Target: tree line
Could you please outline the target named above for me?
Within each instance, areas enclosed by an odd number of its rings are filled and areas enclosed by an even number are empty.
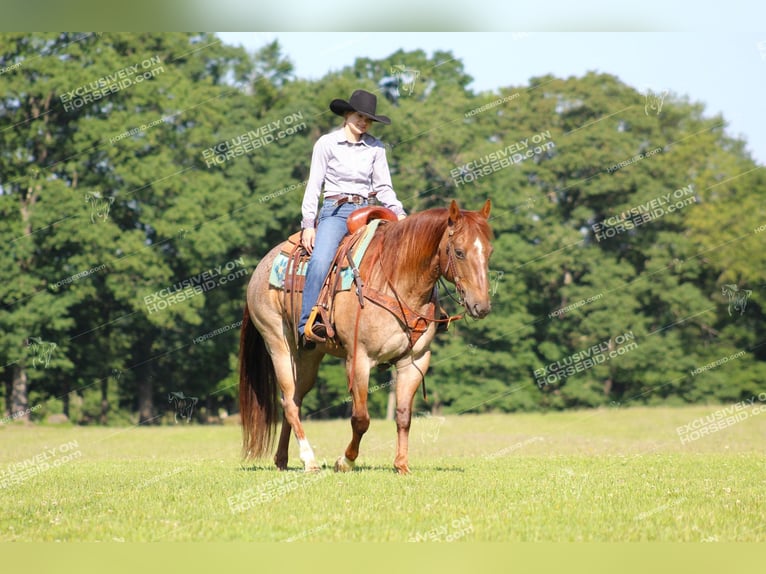
[[[640,93],[613,75],[593,72],[577,78],[533,77],[525,84],[476,94],[458,53],[398,51],[383,59],[358,58],[353,65],[317,80],[299,79],[277,41],[251,55],[206,33],[5,33],[0,36],[0,242],[0,366],[4,424],[62,413],[79,424],[149,424],[174,421],[173,396],[195,397],[194,419],[213,422],[236,412],[237,336],[248,277],[264,253],[299,227],[302,195],[316,138],[339,125],[327,103],[360,87],[379,94],[379,108],[394,121],[372,131],[385,142],[395,188],[409,213],[447,204],[454,197],[464,209],[477,209],[491,197],[495,249],[490,266],[493,312],[483,321],[461,320],[437,338],[425,398],[418,398],[420,412],[464,413],[737,401],[758,395],[764,376],[764,326],[761,302],[766,287],[764,175],[741,141],[726,134],[724,117],[706,115],[704,105],[675,94]],[[303,404],[307,418],[345,416],[349,409],[343,368],[327,358],[317,386]],[[381,372],[371,382],[371,413],[385,415],[392,374]],[[443,290],[445,306],[458,310]]]

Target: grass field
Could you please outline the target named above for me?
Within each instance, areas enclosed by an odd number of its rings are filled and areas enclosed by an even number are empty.
[[[295,445],[291,444],[291,470],[279,473],[268,460],[244,466],[239,461],[240,427],[206,427],[190,425],[152,428],[121,428],[0,426],[0,542],[17,541],[451,541],[670,541],[749,542],[766,540],[766,416],[752,416],[682,445],[676,429],[717,411],[722,407],[610,409],[562,413],[415,418],[411,435],[410,476],[399,476],[392,472],[394,423],[374,420],[363,442],[356,472],[336,475],[331,465],[350,439],[349,421],[309,421],[305,428],[319,460],[327,462],[327,469],[315,474],[302,473]]]

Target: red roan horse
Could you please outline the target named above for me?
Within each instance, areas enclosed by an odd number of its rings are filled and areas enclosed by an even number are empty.
[[[254,271],[248,287],[241,333],[240,356],[240,410],[243,429],[243,456],[248,459],[264,456],[271,451],[277,420],[278,391],[281,395],[283,418],[275,462],[279,469],[286,469],[291,428],[299,442],[300,456],[306,471],[317,471],[319,467],[300,420],[300,407],[304,396],[313,387],[321,360],[326,353],[345,358],[353,405],[351,418],[352,440],[335,464],[335,471],[352,470],[359,452],[360,441],[371,421],[366,407],[370,369],[378,364],[393,363],[396,369],[396,421],[398,441],[394,466],[399,473],[408,474],[408,439],[414,396],[429,366],[430,346],[436,332],[432,300],[435,285],[441,276],[453,283],[469,316],[482,319],[490,310],[488,271],[492,233],[488,223],[491,203],[487,200],[480,212],[461,211],[453,200],[450,207],[426,210],[399,221],[381,225],[372,240],[359,268],[365,287],[386,295],[400,307],[400,317],[429,317],[426,329],[413,345],[409,328],[395,313],[367,299],[362,308],[354,290],[338,292],[334,300],[335,331],[341,345],[319,344],[309,351],[295,342],[288,298],[268,284],[271,266],[283,245],[276,246],[262,260]],[[300,307],[300,296],[293,303]]]

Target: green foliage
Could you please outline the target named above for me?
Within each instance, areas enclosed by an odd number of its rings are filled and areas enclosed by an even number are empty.
[[[144,423],[168,419],[168,392],[197,396],[206,418],[237,411],[237,337],[248,276],[268,249],[299,226],[301,200],[314,140],[340,123],[326,104],[360,87],[380,93],[379,111],[393,118],[390,126],[376,125],[373,132],[386,143],[395,188],[409,213],[445,204],[455,197],[465,209],[476,209],[491,197],[495,251],[490,266],[494,311],[482,321],[461,321],[436,340],[425,400],[419,394],[416,409],[435,412],[531,411],[622,404],[651,404],[737,400],[755,394],[764,374],[764,320],[761,301],[766,287],[764,173],[745,153],[743,143],[726,135],[724,118],[704,116],[704,105],[668,95],[660,112],[646,110],[644,96],[612,75],[591,72],[580,78],[533,77],[524,86],[505,86],[496,93],[473,93],[459,54],[399,51],[378,61],[360,57],[353,65],[315,81],[296,78],[289,57],[275,41],[251,56],[204,33],[0,34],[0,67],[15,65],[0,77],[0,242],[0,368],[5,416],[34,405],[33,419],[64,410],[76,424],[100,423],[105,401],[108,425],[137,414]],[[348,416],[349,408],[344,366],[329,358],[303,408],[312,418]],[[627,334],[637,344],[622,354],[539,386],[536,373],[602,345],[616,353],[615,338]],[[235,157],[225,158],[227,142],[290,124],[292,132]],[[373,416],[385,415],[391,374],[373,373],[369,405]],[[212,278],[204,292],[168,303],[168,294]],[[746,308],[731,309],[731,290],[746,298]],[[469,165],[489,165],[488,171],[471,179]],[[692,373],[742,351],[734,361]],[[40,343],[56,344],[43,362]],[[87,102],[83,95],[116,85]],[[533,154],[517,162],[513,155],[531,149]],[[627,227],[648,209],[652,217]],[[669,204],[689,200],[671,213]]]

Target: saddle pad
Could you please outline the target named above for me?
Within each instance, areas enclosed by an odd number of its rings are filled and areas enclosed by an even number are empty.
[[[282,290],[285,286],[285,278],[289,261],[289,253],[280,252],[274,260],[270,273],[269,280],[270,286]],[[383,220],[379,219],[374,219],[360,232],[364,235],[359,241],[354,251],[352,258],[356,266],[359,266],[373,236]],[[350,290],[353,285],[353,273],[351,268],[347,265],[341,268],[341,281],[340,290],[344,291]],[[308,258],[302,258],[298,266],[297,275],[305,277],[308,264]],[[300,281],[296,291],[302,291],[303,281]]]

